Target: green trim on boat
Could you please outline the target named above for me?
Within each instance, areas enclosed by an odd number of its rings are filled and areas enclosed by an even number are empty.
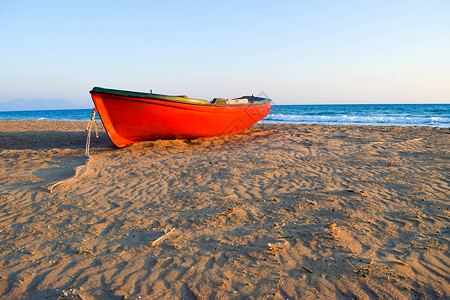
[[[134,92],[122,90],[108,89],[99,87],[95,87],[90,91],[96,93],[100,93],[111,94],[119,96],[139,98],[148,98],[160,100],[165,100],[185,102],[201,104],[210,104],[210,102],[206,100],[196,99],[189,98],[181,96],[173,96],[157,94],[152,93]]]
[[[189,98],[186,96],[172,96],[159,94],[139,92],[134,92],[122,90],[110,89],[98,87],[94,87],[89,93],[101,93],[120,96],[137,98],[150,99],[162,100],[171,101],[182,102],[195,104],[208,105],[226,106],[247,105],[255,104],[255,102],[259,104],[269,102],[271,101],[271,99],[252,96],[244,96],[240,98],[247,98],[250,102],[247,104],[223,104],[221,103],[213,104],[206,100]]]

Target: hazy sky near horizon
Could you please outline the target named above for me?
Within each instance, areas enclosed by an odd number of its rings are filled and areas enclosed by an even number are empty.
[[[265,93],[277,104],[397,103],[450,103],[450,1],[443,0],[351,1],[244,1],[84,1],[37,1],[5,0],[0,2],[0,102],[18,99],[44,98],[49,99],[65,99],[87,108],[92,107],[89,91],[94,86],[140,91],[152,89],[155,93],[184,94],[194,98],[235,97],[247,94]]]

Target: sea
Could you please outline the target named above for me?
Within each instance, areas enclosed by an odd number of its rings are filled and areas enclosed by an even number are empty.
[[[450,104],[353,104],[349,105],[273,105],[269,114],[261,123],[284,123],[307,124],[358,125],[389,126],[426,126],[433,127],[450,128]],[[6,111],[0,112],[0,120],[54,120],[87,121],[90,119],[91,109],[77,109],[73,110],[45,110],[23,111]]]

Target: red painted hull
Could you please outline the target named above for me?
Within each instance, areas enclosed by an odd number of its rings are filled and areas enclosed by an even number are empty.
[[[90,93],[103,124],[108,134],[115,145],[119,147],[124,147],[137,142],[162,139],[188,139],[212,137],[240,133],[268,115],[271,107],[270,98],[265,101],[257,101],[253,103],[237,105],[220,105],[207,103],[193,103],[156,99],[152,99],[151,94],[144,96],[135,97],[105,92],[97,92],[95,87]]]

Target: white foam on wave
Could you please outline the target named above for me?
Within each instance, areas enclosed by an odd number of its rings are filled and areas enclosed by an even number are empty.
[[[390,126],[388,125],[403,126],[426,126],[443,127],[445,128],[450,127],[450,118],[432,117],[416,117],[394,116],[388,116],[384,115],[380,116],[363,116],[341,115],[332,116],[318,115],[313,116],[309,115],[296,115],[274,114],[270,114],[262,121],[268,123],[288,123],[311,124],[325,124],[348,125],[383,125]]]

